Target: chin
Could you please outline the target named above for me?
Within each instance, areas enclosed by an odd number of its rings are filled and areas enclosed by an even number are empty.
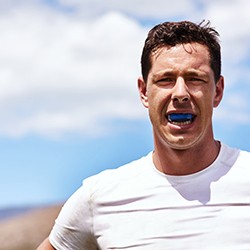
[[[183,138],[181,139],[179,139],[175,141],[168,141],[168,143],[167,143],[169,147],[175,150],[188,150],[195,147],[196,144],[197,146],[197,140],[187,140]]]

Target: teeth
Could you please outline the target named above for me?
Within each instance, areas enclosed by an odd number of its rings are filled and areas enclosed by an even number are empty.
[[[189,121],[181,122],[176,122],[172,121],[171,123],[175,125],[186,125],[191,124],[192,121],[190,119]]]

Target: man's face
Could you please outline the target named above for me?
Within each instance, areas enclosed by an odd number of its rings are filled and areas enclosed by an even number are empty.
[[[212,124],[212,116],[213,108],[218,106],[222,98],[223,90],[223,80],[222,76],[216,84],[213,72],[210,66],[209,52],[206,46],[196,43],[190,44],[180,44],[173,47],[166,47],[160,48],[151,55],[152,65],[146,84],[140,77],[138,83],[141,99],[145,107],[149,109],[149,114],[153,127],[155,143],[164,143],[174,149],[187,149],[196,145],[200,146],[204,143],[211,141],[213,139]]]

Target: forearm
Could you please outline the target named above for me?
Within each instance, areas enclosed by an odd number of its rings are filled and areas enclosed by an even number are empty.
[[[37,249],[38,250],[56,250],[50,243],[49,238],[46,238],[39,246]]]

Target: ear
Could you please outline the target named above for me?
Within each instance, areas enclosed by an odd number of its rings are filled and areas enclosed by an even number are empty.
[[[144,106],[144,107],[148,108],[148,104],[147,89],[147,85],[144,81],[142,77],[141,77],[139,78],[138,79],[138,88],[140,96],[141,101]]]
[[[224,77],[222,76],[221,75],[218,81],[217,80],[216,86],[214,100],[213,106],[216,107],[219,105],[222,99],[224,90]]]

